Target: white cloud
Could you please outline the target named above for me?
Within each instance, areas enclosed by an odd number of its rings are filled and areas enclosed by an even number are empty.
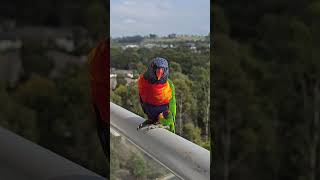
[[[123,17],[137,19],[143,21],[149,21],[159,19],[162,17],[166,17],[170,15],[170,13],[168,10],[169,7],[168,2],[167,4],[165,0],[162,0],[165,2],[159,1],[147,1],[138,0],[134,1],[125,1],[121,3],[111,7],[112,14],[119,15]]]
[[[155,33],[159,35],[164,35],[172,33],[198,34],[196,33],[207,34],[210,28],[210,4],[209,0],[195,1],[197,0],[112,0],[110,10],[111,8],[111,36],[118,36],[139,34],[143,35],[151,33]],[[207,27],[207,32],[206,32],[205,27]]]
[[[128,6],[135,5],[137,3],[134,1],[126,0],[128,1],[124,1],[123,4],[124,5]]]
[[[136,23],[136,20],[132,19],[125,19],[124,22],[125,23],[127,24]]]

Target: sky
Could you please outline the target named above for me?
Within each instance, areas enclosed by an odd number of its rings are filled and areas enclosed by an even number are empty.
[[[210,0],[111,0],[110,9],[110,31],[111,37],[117,37],[139,35],[143,35],[156,34],[160,36],[165,36],[172,33],[180,34],[199,35],[207,35],[210,30]]]

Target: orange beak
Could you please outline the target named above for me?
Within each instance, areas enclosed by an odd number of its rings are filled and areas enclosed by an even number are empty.
[[[164,69],[162,68],[158,68],[156,71],[157,80],[160,80],[164,73]]]

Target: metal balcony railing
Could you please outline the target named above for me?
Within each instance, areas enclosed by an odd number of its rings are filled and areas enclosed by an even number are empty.
[[[103,180],[106,179],[102,177],[89,170],[82,167],[60,156],[13,133],[5,129],[0,128],[0,179],[17,180],[32,180],[36,179],[51,180]]]
[[[146,132],[136,130],[137,126],[145,120],[143,118],[115,104],[110,102],[110,124],[112,128],[124,135],[124,136],[152,158],[168,169],[179,178],[189,180],[206,180],[210,179],[210,152],[207,150],[183,138],[164,129],[159,128],[150,130]]]

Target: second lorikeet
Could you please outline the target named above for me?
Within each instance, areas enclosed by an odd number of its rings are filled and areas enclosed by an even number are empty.
[[[138,82],[138,87],[141,105],[144,112],[148,117],[148,120],[139,125],[137,129],[139,129],[145,126],[152,124],[160,124],[164,126],[168,126],[171,132],[175,133],[175,127],[176,105],[175,90],[173,82],[168,78],[169,74],[169,69],[168,62],[166,59],[159,57],[155,57],[149,65],[147,71],[139,77]]]

